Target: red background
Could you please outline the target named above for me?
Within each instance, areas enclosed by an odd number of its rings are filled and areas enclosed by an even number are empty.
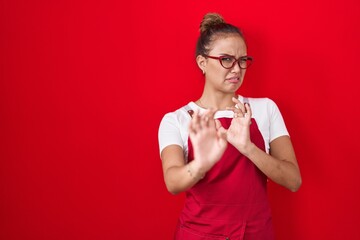
[[[256,97],[269,97],[276,101],[282,112],[293,140],[303,177],[303,184],[298,193],[292,193],[272,183],[269,184],[269,195],[272,206],[277,239],[359,239],[360,209],[359,183],[360,165],[358,150],[359,128],[358,85],[359,79],[360,5],[357,0],[252,1],[208,0],[164,1],[40,1],[0,0],[0,225],[0,239],[171,239],[178,215],[183,203],[183,195],[173,196],[165,190],[158,150],[157,133],[159,122],[164,114],[198,98],[201,93],[203,79],[195,64],[194,54],[199,24],[204,14],[210,11],[219,12],[230,22],[242,28],[248,42],[249,53],[256,60],[247,73],[240,94]]]

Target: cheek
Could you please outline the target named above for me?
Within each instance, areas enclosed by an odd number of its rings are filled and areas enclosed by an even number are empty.
[[[229,71],[221,66],[220,65],[218,62],[217,65],[210,65],[208,68],[209,74],[213,75],[214,76],[224,76],[228,74],[229,72]]]
[[[240,75],[242,79],[243,79],[246,73],[246,70],[241,70]]]
[[[210,77],[216,81],[217,79],[218,81],[223,79],[227,76],[228,72],[228,71],[225,70],[227,69],[211,69],[211,71],[209,73],[209,77]]]

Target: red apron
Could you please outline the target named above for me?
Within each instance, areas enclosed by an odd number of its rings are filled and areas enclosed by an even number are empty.
[[[185,206],[180,216],[178,225],[175,234],[175,240],[203,240],[228,239],[233,240],[237,239],[266,240],[274,239],[271,217],[271,211],[269,205],[267,194],[267,178],[251,161],[244,156],[234,147],[229,143],[227,148],[219,162],[208,172],[205,177],[194,186],[186,192]],[[260,148],[264,150],[264,141],[254,118],[250,127],[251,140]],[[220,118],[223,127],[227,129],[230,125],[232,118]],[[190,139],[188,140],[189,150],[189,162],[193,157],[193,150]]]

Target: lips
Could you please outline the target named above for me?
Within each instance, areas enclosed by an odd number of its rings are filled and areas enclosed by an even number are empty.
[[[232,77],[230,78],[226,78],[226,82],[227,81],[231,83],[237,83],[241,80],[240,79],[239,77]]]

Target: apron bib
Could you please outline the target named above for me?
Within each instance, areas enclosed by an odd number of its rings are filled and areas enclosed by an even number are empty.
[[[274,239],[271,218],[271,211],[269,205],[267,193],[267,177],[248,159],[243,155],[232,145],[228,143],[228,146],[219,162],[215,164],[211,170],[207,172],[204,178],[186,192],[185,206],[181,213],[175,234],[175,240],[207,240],[226,239],[231,240],[235,239],[268,240]],[[251,141],[264,151],[265,148],[263,138],[258,128],[256,121],[252,118],[250,128]],[[230,125],[232,118],[219,118],[222,125],[226,130]],[[191,142],[189,137],[188,142],[189,149],[188,158],[190,162],[193,158],[193,150]]]

